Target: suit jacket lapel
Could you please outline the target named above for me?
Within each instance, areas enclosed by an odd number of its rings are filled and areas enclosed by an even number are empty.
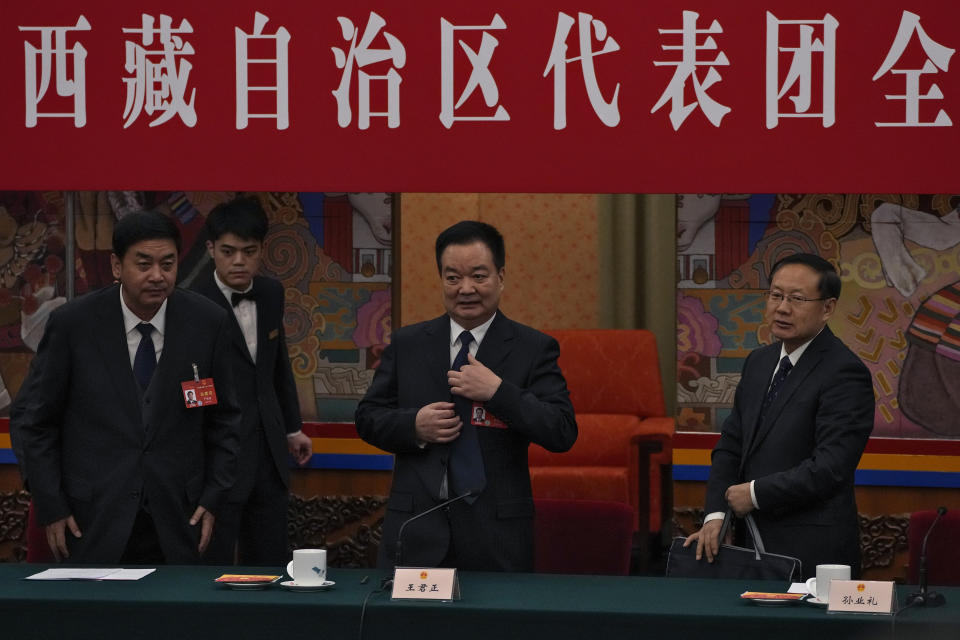
[[[155,384],[164,384],[164,381],[175,380],[178,387],[180,382],[193,379],[193,372],[184,368],[182,363],[190,361],[183,354],[190,329],[190,319],[185,314],[181,306],[183,293],[175,289],[168,299],[166,314],[163,349],[147,391],[152,389]],[[151,418],[148,422],[149,427],[147,433],[148,440],[155,434],[157,426],[164,422],[163,415],[172,408],[165,403],[153,403]],[[182,368],[177,370],[178,365]]]
[[[757,431],[751,441],[747,456],[742,456],[742,463],[764,440],[769,435],[781,414],[789,405],[791,398],[802,385],[807,377],[812,373],[823,358],[823,353],[828,347],[833,336],[828,327],[825,327],[804,352],[785,380],[776,398],[769,407],[762,423],[756,426]],[[773,351],[776,355],[773,366],[768,373],[767,383],[771,378],[780,351]],[[763,394],[766,395],[766,387],[763,387]],[[760,404],[756,404],[758,414]],[[763,401],[762,395],[759,402]]]
[[[435,387],[437,397],[450,397],[447,373],[450,369],[450,320],[446,314],[428,323],[425,330],[426,336],[426,349],[424,355],[425,378]]]
[[[247,362],[252,362],[251,356],[238,321],[233,311],[231,302],[225,297],[214,279],[213,271],[208,276],[203,279],[196,290],[218,304],[228,312],[233,330],[233,343]],[[258,304],[258,333],[261,325],[259,316],[261,304]],[[258,335],[258,355],[260,345],[262,345],[261,336]]]
[[[516,330],[512,322],[508,320],[502,312],[498,311],[477,351],[476,358],[489,369],[498,370],[500,365],[507,357],[512,349],[513,341],[516,335]]]
[[[119,298],[119,285],[115,285],[103,293],[105,304],[99,305],[97,313],[100,317],[99,327],[95,339],[107,369],[110,383],[114,386],[117,405],[123,408],[130,418],[133,424],[139,424],[141,420],[139,405],[142,393],[133,373],[126,339],[126,335]]]
[[[282,315],[279,321],[275,318],[274,310],[279,307],[273,301],[264,299],[264,291],[261,286],[256,303],[257,335],[257,353],[256,364],[267,361],[265,358],[265,353],[268,347],[269,343],[268,333],[272,327],[276,327],[282,320]],[[255,277],[253,283],[256,289],[259,278]],[[249,358],[249,350],[244,343],[244,348]],[[283,300],[282,293],[279,308],[282,308]],[[242,334],[234,316],[237,329]]]

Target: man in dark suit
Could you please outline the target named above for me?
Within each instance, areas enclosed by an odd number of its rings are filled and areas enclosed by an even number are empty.
[[[284,294],[282,285],[275,280],[257,275],[269,222],[259,202],[252,198],[239,198],[214,208],[206,219],[207,247],[216,268],[194,285],[194,289],[217,303],[229,312],[234,359],[236,363],[235,380],[242,411],[240,458],[238,479],[218,517],[217,527],[205,560],[215,564],[232,564],[237,553],[241,564],[279,566],[289,560],[288,522],[289,480],[288,453],[300,464],[305,464],[312,455],[311,439],[302,432],[298,398],[286,344],[283,322]]]
[[[505,245],[499,231],[485,223],[464,220],[443,231],[436,240],[436,255],[446,315],[395,331],[372,381],[356,412],[357,431],[365,441],[396,455],[392,487],[386,513],[378,565],[387,569],[397,563],[414,566],[441,566],[490,571],[531,571],[533,563],[533,504],[527,458],[528,445],[533,442],[555,452],[567,451],[577,439],[577,428],[566,384],[557,362],[559,347],[553,338],[509,319],[498,309],[504,282]],[[404,522],[445,500],[468,493],[472,496],[410,523],[403,533],[401,559],[396,559],[399,529]],[[483,408],[484,421],[474,420],[476,408]]]
[[[834,312],[842,284],[832,264],[812,254],[794,254],[781,260],[772,268],[771,287],[767,295],[766,318],[778,342],[755,350],[746,359],[730,416],[724,423],[721,437],[713,451],[703,528],[687,539],[686,545],[697,543],[697,556],[712,562],[719,549],[719,535],[724,512],[729,509],[739,517],[751,512],[767,551],[797,557],[802,561],[804,577],[814,576],[817,564],[832,563],[849,564],[855,577],[860,569],[859,528],[854,492],[854,474],[874,424],[874,398],[870,373],[863,363],[825,325]]]
[[[227,314],[198,294],[175,289],[180,236],[174,221],[159,212],[140,212],[127,215],[114,226],[112,271],[119,284],[80,297],[52,312],[24,389],[26,393],[10,428],[25,469],[39,524],[45,525],[47,541],[56,558],[78,563],[117,564],[197,563],[213,531],[214,515],[235,480],[240,416],[234,393],[227,339]],[[218,399],[215,405],[187,408],[183,388],[199,378],[211,381]]]

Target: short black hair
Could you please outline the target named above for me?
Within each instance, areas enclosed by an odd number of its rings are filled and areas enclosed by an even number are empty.
[[[436,259],[438,271],[442,273],[441,257],[444,250],[450,245],[467,245],[478,241],[484,243],[491,251],[495,268],[499,271],[505,266],[505,249],[503,237],[497,229],[491,225],[483,222],[471,220],[466,220],[457,223],[441,232],[436,241]]]
[[[230,201],[216,205],[206,219],[206,228],[209,240],[216,241],[227,233],[231,233],[242,239],[263,242],[267,234],[269,225],[267,216],[259,200],[253,197],[241,196]]]
[[[807,253],[797,253],[785,257],[779,260],[773,265],[770,275],[771,283],[775,274],[781,267],[791,264],[801,264],[809,267],[819,274],[818,290],[820,298],[839,298],[841,290],[841,281],[833,264],[819,256]]]
[[[178,227],[172,218],[156,210],[144,210],[127,214],[120,218],[114,227],[112,239],[113,253],[122,260],[131,246],[145,240],[164,239],[173,240],[178,256],[181,251],[181,235]]]

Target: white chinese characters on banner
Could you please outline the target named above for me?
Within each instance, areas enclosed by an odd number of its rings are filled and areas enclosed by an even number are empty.
[[[836,123],[837,44],[839,21],[828,12],[820,19],[781,19],[766,11],[764,99],[765,128],[775,129],[783,118],[814,118],[826,129]],[[177,117],[189,128],[198,124],[197,91],[189,80],[194,62],[201,59],[186,36],[195,32],[189,18],[181,18],[178,27],[169,15],[140,14],[140,27],[121,27],[125,56],[123,129],[130,128],[144,114],[153,128]],[[341,75],[335,91],[338,127],[369,128],[371,117],[385,118],[389,129],[400,127],[400,72],[406,65],[406,47],[386,29],[387,20],[371,10],[362,29],[347,17],[337,17],[339,32],[325,32],[334,42],[341,39],[350,46],[330,47]],[[511,120],[490,64],[497,52],[497,63],[515,71],[512,61],[500,61],[509,34],[502,14],[493,13],[489,24],[458,25],[440,16],[440,123],[449,130],[456,121],[502,122]],[[944,107],[943,77],[956,50],[934,40],[921,25],[920,15],[903,10],[895,36],[877,71],[857,68],[845,74],[884,82],[897,88],[882,97],[893,104],[891,122],[874,122],[875,127],[950,127],[954,124]],[[35,128],[40,118],[70,118],[77,129],[87,126],[86,47],[95,36],[76,33],[94,31],[82,13],[73,26],[18,26],[24,34],[25,127]],[[681,28],[657,28],[663,59],[653,60],[653,66],[676,68],[650,113],[658,113],[670,102],[669,119],[675,132],[697,108],[715,128],[732,109],[716,100],[709,91],[723,80],[717,68],[732,66],[718,42],[725,30],[716,18],[705,28],[698,28],[699,12],[684,10]],[[247,129],[251,118],[274,119],[278,131],[290,128],[289,61],[290,32],[282,25],[267,34],[268,16],[256,11],[252,33],[235,26],[236,129]],[[553,73],[553,129],[567,128],[568,65],[579,63],[588,100],[597,118],[608,128],[620,125],[620,82],[601,91],[596,58],[622,49],[605,22],[584,11],[574,17],[559,11],[543,79]],[[429,56],[418,56],[418,73],[432,64]],[[99,54],[100,73],[108,73],[112,63]],[[525,99],[545,106],[540,92]],[[120,34],[111,34],[109,42],[113,52]],[[577,45],[568,43],[577,24]],[[546,42],[538,40],[537,51],[544,52]],[[370,105],[387,105],[375,113]],[[418,107],[430,98],[419,96]],[[903,119],[895,113],[902,103]],[[607,66],[621,60],[607,58]]]
[[[554,130],[564,129],[567,125],[566,102],[566,64],[573,62],[580,62],[584,82],[591,106],[603,124],[609,127],[616,127],[620,121],[618,102],[620,84],[617,83],[610,101],[605,101],[599,87],[594,64],[594,57],[618,51],[620,47],[616,40],[608,35],[605,23],[589,14],[580,11],[577,21],[578,27],[579,56],[567,58],[567,39],[575,20],[570,16],[560,11],[554,39],[546,68],[543,73],[543,77],[554,73]],[[604,43],[600,51],[593,51],[593,38]]]
[[[903,100],[905,105],[905,118],[903,122],[874,122],[875,126],[880,127],[906,126],[911,127],[944,127],[952,125],[952,121],[942,108],[939,112],[934,121],[920,121],[920,100],[942,100],[944,96],[937,84],[933,83],[924,95],[920,95],[920,75],[947,72],[950,59],[955,51],[936,42],[928,35],[920,24],[920,16],[908,11],[904,11],[894,41],[883,62],[871,80],[876,81],[887,73],[904,76],[905,88],[903,95],[884,95],[887,100]],[[924,64],[921,68],[898,69],[893,67],[898,64],[915,33],[926,57]]]
[[[495,14],[489,25],[473,26],[456,26],[441,17],[441,109],[439,119],[444,126],[449,129],[455,121],[506,121],[510,119],[508,112],[502,104],[498,105],[499,99],[499,90],[489,67],[495,48],[500,42],[486,30],[503,30],[507,27],[499,14]],[[483,31],[479,50],[475,51],[463,40],[456,40],[466,55],[471,65],[471,74],[456,104],[454,104],[454,32],[459,31],[477,31]],[[498,107],[493,115],[455,115],[455,111],[459,109],[478,87],[488,108]]]
[[[125,41],[125,70],[133,76],[123,79],[127,86],[126,103],[124,110],[124,128],[130,127],[142,111],[149,116],[160,113],[148,126],[154,127],[166,122],[176,115],[190,128],[198,122],[194,106],[196,90],[191,88],[189,101],[185,99],[192,64],[183,57],[195,54],[192,45],[182,38],[181,34],[193,33],[192,25],[185,19],[181,20],[179,27],[173,29],[171,16],[160,14],[159,28],[154,27],[155,17],[142,13],[142,28],[122,28],[124,34],[140,34],[140,43]],[[149,49],[154,43],[155,35],[160,48]]]
[[[36,47],[28,41],[24,41],[25,65],[25,88],[26,108],[25,125],[29,128],[35,127],[39,117],[73,118],[75,127],[80,128],[86,126],[86,94],[85,71],[86,49],[78,42],[68,49],[66,43],[67,33],[73,31],[88,31],[92,28],[86,18],[80,14],[75,26],[40,27],[20,26],[19,30],[25,32],[40,32],[40,48]],[[39,107],[50,85],[52,71],[55,76],[56,95],[66,98],[73,97],[73,110],[69,112],[41,112]],[[72,72],[68,79],[68,56],[72,62]]]
[[[270,18],[259,12],[255,12],[253,34],[248,34],[238,27],[234,29],[235,38],[236,76],[236,126],[238,130],[246,129],[251,118],[275,119],[277,131],[289,128],[289,105],[288,50],[291,37],[286,27],[279,27],[273,35],[262,32]],[[251,91],[275,93],[275,108],[273,113],[258,113],[250,111],[249,97]],[[250,65],[259,65],[272,67],[274,84],[251,86],[249,82]],[[274,53],[272,58],[250,58],[250,41],[273,41]]]
[[[654,113],[669,101],[671,102],[670,120],[674,130],[678,130],[682,123],[698,105],[713,126],[719,127],[723,118],[732,109],[714,100],[707,94],[707,90],[722,79],[715,66],[730,66],[728,59],[723,51],[719,51],[712,61],[698,61],[698,50],[715,51],[718,47],[712,35],[724,33],[722,27],[716,19],[708,29],[697,29],[698,13],[691,11],[683,11],[681,29],[657,29],[661,35],[682,35],[682,45],[661,45],[661,49],[665,51],[678,50],[682,52],[681,61],[654,61],[655,66],[677,66],[670,82],[650,112]],[[696,100],[688,104],[684,102],[685,87],[689,80],[692,84]],[[700,65],[709,67],[702,83],[697,75],[697,69]],[[703,33],[706,37],[702,44],[697,44],[698,38]]]
[[[337,67],[343,70],[339,87],[332,92],[336,99],[338,111],[338,123],[341,128],[349,126],[352,120],[352,112],[350,104],[350,86],[354,68],[356,66],[358,81],[358,107],[357,125],[360,130],[368,129],[371,116],[386,117],[389,129],[400,125],[399,106],[399,89],[402,79],[397,70],[404,67],[406,60],[406,52],[402,42],[386,30],[382,32],[387,44],[387,49],[371,49],[371,44],[386,24],[385,19],[371,11],[359,43],[357,37],[360,31],[349,18],[338,17],[343,40],[350,43],[349,51],[336,47],[332,47]],[[385,80],[387,85],[387,112],[370,112],[370,97],[371,85],[374,80]],[[391,66],[385,75],[372,75],[362,70],[366,66],[390,60]]]
[[[836,45],[836,33],[839,22],[828,12],[822,20],[780,20],[767,11],[765,100],[766,106],[766,128],[776,128],[779,118],[821,118],[823,127],[830,127],[835,123]],[[815,53],[820,54],[822,81],[821,96],[822,102],[821,111],[811,111],[812,101]],[[799,32],[799,41],[797,47],[780,46],[780,28],[786,25],[797,25]],[[779,64],[781,51],[791,54],[791,65],[781,85],[780,80]],[[790,90],[796,88],[796,93],[788,98],[793,104],[793,110],[786,112],[781,111],[782,100]],[[814,37],[814,28],[818,24],[822,29],[822,37]]]

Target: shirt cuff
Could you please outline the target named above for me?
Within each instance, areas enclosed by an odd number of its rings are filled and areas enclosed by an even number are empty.
[[[755,480],[750,482],[750,493],[751,499],[754,509],[759,510],[759,506],[757,500],[755,490]]]
[[[725,516],[725,512],[712,512],[705,517],[703,521],[704,525],[705,524],[710,521],[719,519],[723,519]]]
[[[288,438],[292,437],[297,436],[303,433],[301,428],[301,430],[297,430],[296,432],[287,433],[286,435]]]

